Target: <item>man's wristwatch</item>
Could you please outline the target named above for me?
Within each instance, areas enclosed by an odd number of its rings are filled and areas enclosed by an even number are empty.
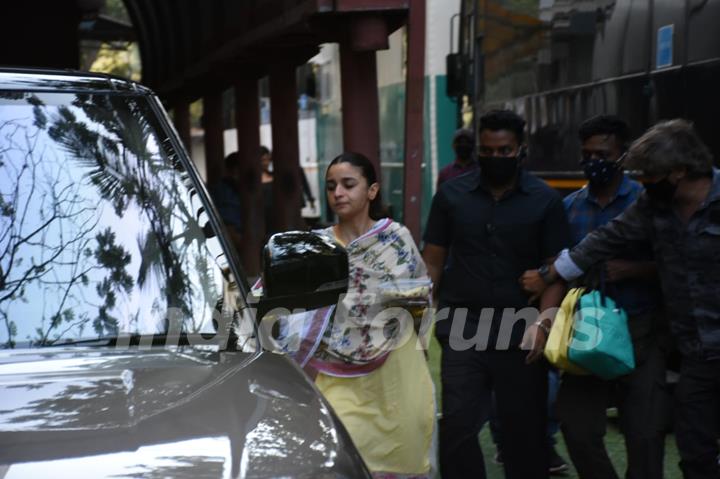
[[[555,282],[555,278],[551,274],[550,266],[546,264],[544,264],[537,269],[538,273],[543,281],[544,282],[549,285]]]

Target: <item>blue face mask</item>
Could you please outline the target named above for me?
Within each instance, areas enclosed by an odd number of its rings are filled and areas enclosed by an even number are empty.
[[[602,187],[610,183],[615,176],[619,168],[617,163],[598,159],[592,158],[581,161],[585,176],[592,185],[598,186]]]

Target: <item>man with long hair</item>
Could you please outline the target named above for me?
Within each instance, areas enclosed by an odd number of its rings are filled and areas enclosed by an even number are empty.
[[[720,475],[718,464],[718,425],[720,421],[720,285],[720,170],[713,167],[713,157],[690,123],[684,120],[672,120],[657,124],[631,145],[626,162],[629,167],[643,172],[645,191],[638,200],[610,223],[594,231],[572,249],[563,251],[557,260],[541,274],[538,270],[526,271],[521,280],[527,292],[536,293],[557,279],[574,280],[597,263],[617,256],[633,242],[648,241],[652,244],[667,308],[670,327],[681,355],[680,379],[676,389],[675,434],[681,458],[680,466],[686,479],[717,479]]]

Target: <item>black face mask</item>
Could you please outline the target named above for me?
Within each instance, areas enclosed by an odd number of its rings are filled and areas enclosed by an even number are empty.
[[[519,168],[520,156],[513,157],[504,157],[484,156],[478,157],[482,178],[491,186],[502,186],[508,184],[514,177],[517,173]]]
[[[617,163],[593,158],[588,160],[583,160],[582,165],[585,176],[591,184],[600,187],[606,186],[614,179],[616,174],[619,169]]]
[[[463,162],[467,162],[471,160],[474,147],[470,144],[459,144],[455,146],[455,152],[458,159]]]
[[[669,206],[672,201],[678,186],[679,185],[671,183],[667,176],[661,180],[655,183],[643,182],[644,187],[647,195],[653,203],[659,206]]]

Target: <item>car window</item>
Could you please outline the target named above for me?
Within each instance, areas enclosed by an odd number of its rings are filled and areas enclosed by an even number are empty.
[[[0,348],[44,345],[126,334],[186,333],[215,332],[213,316],[233,282],[226,258],[187,170],[180,162],[154,116],[148,98],[141,95],[0,92]]]

